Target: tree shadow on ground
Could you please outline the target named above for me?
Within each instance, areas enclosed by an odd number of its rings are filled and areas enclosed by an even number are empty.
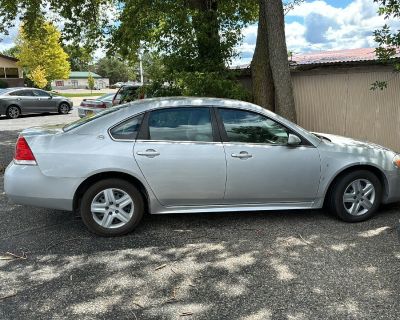
[[[147,216],[142,223],[131,235],[115,238],[100,238],[87,232],[81,221],[69,213],[10,205],[3,197],[1,215],[4,224],[0,228],[0,252],[26,253],[28,259],[0,260],[0,296],[15,295],[0,301],[0,319],[43,319],[66,318],[93,319],[322,319],[396,318],[400,315],[399,298],[399,267],[400,251],[393,227],[398,217],[398,206],[389,206],[377,217],[367,222],[356,224],[347,224],[337,220],[323,211],[265,212]]]

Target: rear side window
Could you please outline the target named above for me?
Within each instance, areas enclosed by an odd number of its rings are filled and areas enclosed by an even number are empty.
[[[50,93],[49,95],[47,92],[40,90],[35,90],[33,91],[36,96],[46,97],[50,97]]]
[[[8,95],[13,96],[32,96],[34,95],[32,90],[18,90],[13,92],[12,92]]]
[[[135,140],[137,136],[143,116],[144,115],[139,115],[139,116],[129,119],[118,125],[114,127],[110,130],[110,134],[114,140]]]
[[[172,108],[152,111],[149,116],[149,136],[150,140],[188,141],[192,141],[213,142],[213,137],[210,110],[208,107],[192,107],[188,108],[184,107]]]

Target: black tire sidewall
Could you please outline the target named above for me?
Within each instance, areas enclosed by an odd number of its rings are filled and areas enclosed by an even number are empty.
[[[141,194],[133,184],[121,179],[106,179],[97,182],[87,189],[81,200],[80,210],[83,221],[90,231],[98,235],[111,237],[114,236],[118,236],[126,234],[132,231],[139,223],[143,217],[144,209],[144,205],[143,198]],[[101,227],[93,218],[90,208],[92,200],[99,192],[109,188],[113,188],[120,189],[128,193],[132,198],[134,202],[134,214],[129,222],[125,225],[119,228],[111,229]]]
[[[382,196],[382,186],[380,181],[378,177],[373,173],[369,171],[365,170],[358,170],[349,173],[340,178],[335,185],[332,191],[330,202],[330,207],[331,211],[335,214],[341,219],[347,222],[359,222],[364,221],[368,219],[375,214],[379,207],[381,202]],[[351,182],[358,179],[365,179],[371,182],[375,189],[375,201],[373,205],[369,211],[365,214],[358,216],[354,216],[348,213],[345,208],[343,202],[343,195],[345,190]]]

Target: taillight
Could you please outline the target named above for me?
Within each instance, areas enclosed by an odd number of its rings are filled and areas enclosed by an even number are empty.
[[[105,108],[108,106],[104,103],[100,104],[96,107],[101,108]]]
[[[14,162],[15,164],[26,165],[37,165],[36,159],[35,158],[26,140],[23,136],[20,136],[17,141],[15,148]]]

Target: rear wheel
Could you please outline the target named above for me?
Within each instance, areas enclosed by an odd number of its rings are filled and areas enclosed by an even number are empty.
[[[337,215],[341,219],[348,222],[359,222],[369,219],[377,210],[381,202],[382,194],[382,186],[380,181],[375,174],[366,170],[357,170],[347,174],[338,180],[332,189],[329,200],[330,211]]]
[[[124,180],[118,179],[106,179],[93,184],[85,193],[82,198],[81,205],[81,215],[84,222],[90,231],[101,236],[117,236],[126,234],[133,230],[139,223],[143,216],[144,210],[144,204],[142,195],[132,184]]]
[[[7,118],[14,119],[18,118],[20,116],[21,112],[19,107],[14,105],[12,105],[7,108],[6,113]]]
[[[70,110],[70,107],[68,103],[61,103],[58,109],[58,112],[61,114],[68,114]]]

